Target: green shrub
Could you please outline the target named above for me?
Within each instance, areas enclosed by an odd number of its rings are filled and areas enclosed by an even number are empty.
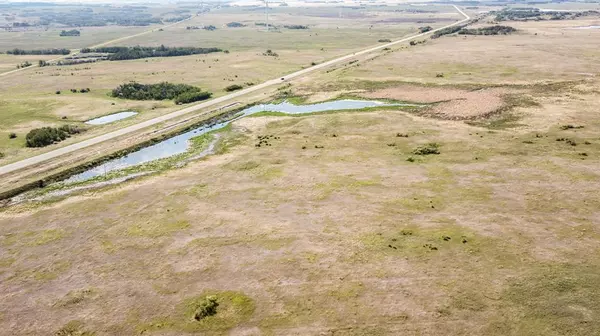
[[[378,42],[382,43],[386,43],[393,42],[389,39],[379,39]]]
[[[234,84],[232,85],[231,85],[225,88],[225,91],[230,92],[239,90],[243,88],[243,86],[235,84]]]
[[[176,97],[174,101],[177,104],[185,104],[208,99],[212,96],[212,93],[208,92],[200,91],[191,91],[182,94]]]
[[[9,134],[9,139],[13,139],[17,138],[17,137],[16,133],[12,132]]]
[[[195,310],[193,315],[194,320],[199,321],[206,317],[215,315],[217,312],[217,308],[219,305],[216,296],[208,296],[201,302]]]
[[[440,146],[436,143],[430,143],[423,146],[421,146],[415,149],[412,153],[415,155],[436,155],[440,154],[439,147]]]
[[[50,127],[45,127],[31,130],[26,136],[26,147],[44,147],[52,144],[58,142],[62,141],[69,137],[70,135],[79,133],[83,131],[76,126],[68,125],[64,125],[58,128]]]

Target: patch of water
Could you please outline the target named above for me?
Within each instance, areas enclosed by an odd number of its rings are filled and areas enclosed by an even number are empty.
[[[131,117],[138,114],[139,113],[131,111],[127,111],[125,112],[120,112],[97,118],[86,121],[85,124],[94,125],[100,125],[107,124],[113,122]]]
[[[567,29],[580,29],[584,30],[591,29],[600,29],[600,25],[590,25],[592,26],[587,26],[571,27]]]
[[[247,116],[261,112],[280,112],[290,114],[302,114],[320,112],[343,110],[358,110],[373,107],[396,106],[422,106],[413,104],[388,104],[383,102],[373,101],[349,100],[338,100],[329,102],[306,105],[295,105],[288,102],[283,102],[279,104],[265,104],[253,106],[244,110],[233,119],[212,125],[206,125],[181,134],[153,145],[146,147],[122,157],[108,161],[103,164],[71,177],[64,182],[68,183],[81,182],[98,176],[102,176],[109,172],[126,168],[156,160],[165,158],[184,153],[189,149],[189,140],[215,130],[223,128],[232,122]]]

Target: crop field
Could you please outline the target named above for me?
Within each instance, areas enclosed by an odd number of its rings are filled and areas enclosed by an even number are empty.
[[[0,329],[11,335],[372,335],[589,336],[600,331],[600,58],[596,44],[600,31],[571,28],[596,24],[600,16],[574,19],[500,23],[518,29],[510,35],[447,35],[434,39],[424,38],[290,81],[284,87],[288,101],[303,104],[343,99],[367,99],[418,104],[410,107],[392,106],[299,115],[266,112],[237,120],[223,129],[192,140],[193,150],[200,152],[214,145],[212,154],[161,171],[156,163],[154,171],[118,184],[91,182],[78,189],[53,184],[0,209]],[[32,126],[80,121],[119,110],[137,110],[141,115],[118,123],[119,127],[179,108],[170,101],[127,101],[107,97],[109,89],[127,80],[154,83],[165,80],[196,85],[219,96],[227,85],[267,79],[377,42],[383,32],[414,33],[419,24],[399,23],[397,27],[369,29],[369,21],[340,30],[360,36],[343,47],[328,27],[266,33],[282,42],[277,57],[263,55],[265,46],[253,48],[237,35],[227,42],[230,53],[95,63],[66,67],[45,67],[22,73],[9,84],[0,81],[3,102],[14,112],[3,114],[2,132],[18,129],[17,140],[0,139],[1,151],[25,157],[22,134]],[[228,8],[225,19],[213,12],[160,32],[195,41],[233,28],[248,36],[265,36],[241,17],[249,8]],[[335,9],[319,10],[311,7],[295,24],[334,25],[341,19]],[[282,100],[281,88],[255,92],[251,101]],[[130,45],[163,44],[158,32],[129,41]],[[55,94],[54,90],[89,86],[92,92]],[[216,31],[185,29],[185,25],[219,24]],[[311,37],[338,47],[309,48]],[[470,27],[475,29],[494,25],[489,15]],[[273,22],[284,22],[278,11],[300,11],[292,7],[273,11]],[[231,20],[249,25],[241,28],[221,27]],[[113,126],[91,129],[88,134],[101,134]],[[296,49],[284,36],[300,40]],[[430,6],[438,13],[451,12],[447,8]],[[367,6],[364,16],[379,12]]]

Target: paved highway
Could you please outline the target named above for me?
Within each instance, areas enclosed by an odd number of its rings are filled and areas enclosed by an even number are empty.
[[[191,106],[177,111],[108,133],[54,150],[20,161],[0,167],[0,175],[9,173],[32,166],[57,157],[79,150],[134,132],[194,112],[211,107],[215,105],[227,102],[246,94],[254,92],[307,74],[348,60],[357,56],[366,54],[402,43],[427,35],[446,28],[461,24],[469,20],[469,16],[456,6],[454,6],[459,13],[465,17],[464,19],[455,23],[424,33],[417,34],[403,39],[380,45],[341,57],[271,80],[265,82],[234,93]]]

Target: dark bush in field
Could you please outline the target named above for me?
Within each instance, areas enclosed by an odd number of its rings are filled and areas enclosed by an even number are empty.
[[[212,93],[208,92],[198,91],[191,91],[179,95],[175,98],[174,102],[177,104],[185,104],[208,99],[212,96]]]
[[[26,147],[44,147],[52,144],[58,142],[63,141],[71,135],[81,133],[79,132],[83,131],[76,126],[69,125],[65,125],[58,128],[50,127],[45,127],[31,130],[26,136]]]
[[[230,92],[239,90],[243,88],[243,86],[235,84],[228,86],[225,88],[225,91]]]
[[[439,147],[440,146],[436,143],[430,143],[423,146],[421,146],[415,149],[412,153],[415,155],[435,155],[440,154]]]
[[[9,139],[13,139],[17,138],[17,137],[16,133],[13,132],[9,134]]]
[[[208,296],[201,302],[195,310],[193,315],[194,320],[199,321],[207,317],[215,315],[217,312],[217,308],[219,305],[215,296]]]

